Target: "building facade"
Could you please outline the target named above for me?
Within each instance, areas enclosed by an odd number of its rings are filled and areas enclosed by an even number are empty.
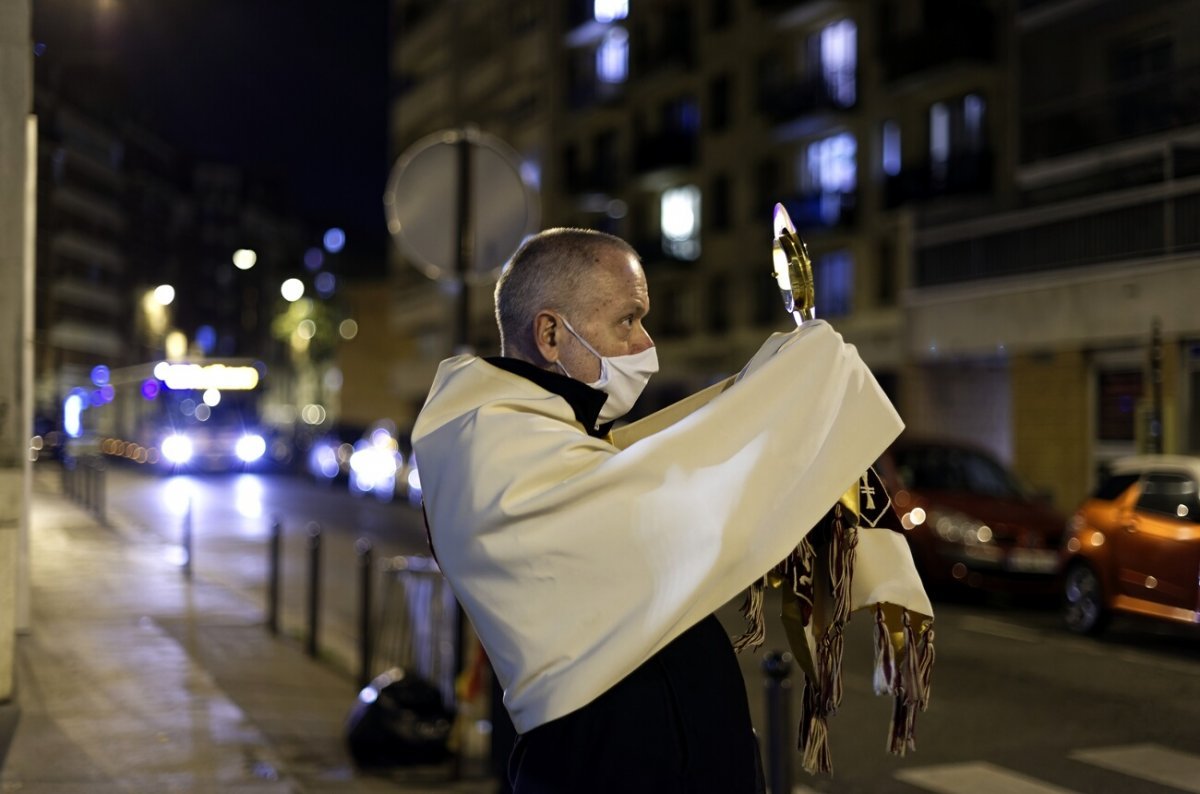
[[[993,451],[1066,508],[1094,483],[1097,467],[1115,455],[1150,449],[1200,450],[1199,314],[1190,305],[1200,286],[1194,243],[1198,230],[1193,188],[1197,66],[1186,2],[1122,3],[1115,0],[704,0],[533,0],[517,3],[396,2],[394,16],[392,141],[395,154],[436,129],[472,123],[512,143],[541,192],[544,226],[571,225],[608,230],[631,241],[643,257],[654,303],[649,322],[665,366],[641,408],[653,408],[739,368],[769,331],[788,327],[770,271],[771,207],[782,201],[805,238],[814,261],[818,312],[855,345],[897,403],[911,432],[963,438]],[[424,342],[394,368],[401,422],[420,405],[437,361],[450,351],[445,293],[422,279],[396,254],[401,299],[425,307],[411,316]],[[473,299],[474,341],[494,346],[490,299]]]

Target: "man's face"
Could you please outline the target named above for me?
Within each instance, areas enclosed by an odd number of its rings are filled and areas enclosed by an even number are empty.
[[[651,347],[655,344],[641,323],[650,310],[650,301],[644,272],[636,257],[618,249],[606,249],[597,265],[590,296],[584,296],[578,315],[567,318],[578,333],[602,355],[608,357],[635,354]],[[587,384],[600,378],[600,361],[567,331],[563,329],[560,358],[566,369],[576,378]]]

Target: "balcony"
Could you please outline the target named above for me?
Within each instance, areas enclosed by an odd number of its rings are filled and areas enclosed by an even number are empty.
[[[693,167],[698,163],[698,136],[694,133],[672,132],[641,136],[635,141],[633,170],[638,174],[643,174],[664,169]]]
[[[1053,208],[1041,207],[1009,216],[985,219],[956,226],[952,232],[937,230],[936,238],[918,247],[914,286],[923,287],[1101,265],[1125,261],[1139,261],[1200,251],[1200,190],[1193,191],[1148,195],[1143,191],[1137,192],[1122,206],[1112,206],[1112,200],[1089,199]],[[1054,220],[1045,220],[1053,209]]]
[[[757,106],[760,113],[776,124],[784,123],[809,114],[828,111],[838,112],[851,108],[854,104],[843,104],[830,93],[827,82],[819,77],[801,80],[796,80],[777,85],[765,86],[760,89]]]
[[[567,90],[567,103],[569,108],[573,110],[580,110],[600,106],[620,100],[624,93],[624,85],[620,83],[604,83],[591,76],[586,79],[574,80]]]
[[[1106,90],[1056,99],[1026,111],[1021,120],[1021,162],[1025,164],[1080,151],[1103,145],[1116,143],[1200,123],[1200,64],[1110,85]]]
[[[940,197],[990,193],[993,182],[993,153],[989,150],[954,156],[940,165],[928,160],[917,166],[903,170],[899,175],[886,177],[884,187],[884,206],[890,209],[906,203],[926,201]]]
[[[673,4],[665,11],[659,25],[655,27],[644,25],[635,28],[631,36],[631,76],[635,79],[645,78],[672,68],[691,72],[696,66],[693,19],[689,9]]]
[[[853,192],[846,193],[836,192],[814,192],[794,194],[780,199],[797,230],[803,235],[806,230],[810,230],[851,227],[855,222],[857,214],[857,194]],[[764,212],[764,217],[769,217],[769,213]]]
[[[945,67],[958,63],[991,64],[996,59],[995,22],[989,9],[974,7],[960,7],[954,4],[953,11],[939,14],[920,30],[906,35],[883,37],[880,49],[885,81],[892,82],[933,69]]]
[[[596,193],[610,194],[616,190],[620,182],[620,166],[614,162],[601,165],[597,164],[588,168],[580,168],[570,169],[565,175],[565,186],[568,193],[573,194]]]

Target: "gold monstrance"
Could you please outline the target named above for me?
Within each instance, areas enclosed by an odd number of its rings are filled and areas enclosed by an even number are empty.
[[[815,296],[811,261],[805,244],[798,234],[784,206],[776,202],[773,214],[774,241],[772,246],[773,274],[779,287],[785,308],[794,318],[798,325],[815,318]]]

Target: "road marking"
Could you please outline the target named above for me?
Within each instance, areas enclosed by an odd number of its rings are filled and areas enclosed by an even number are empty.
[[[969,615],[965,615],[960,620],[960,627],[965,630],[1031,643],[1037,643],[1042,641],[1041,632],[1029,629],[1003,621]]]
[[[1174,750],[1152,743],[1134,745],[1116,746],[1075,751],[1069,754],[1070,758],[1130,776],[1172,787],[1184,791],[1200,794],[1200,756]]]
[[[958,763],[901,770],[894,775],[897,779],[914,786],[943,794],[1077,794],[1071,790],[1058,787],[1001,767],[981,762]]]

